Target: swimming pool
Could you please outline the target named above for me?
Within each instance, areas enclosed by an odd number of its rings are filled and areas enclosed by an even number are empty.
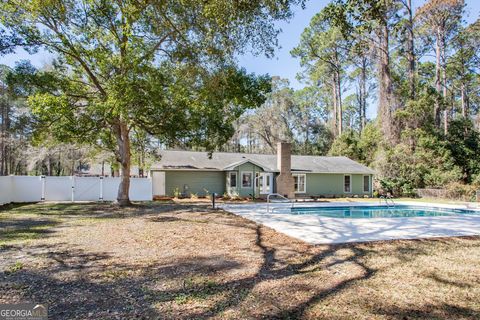
[[[377,218],[390,218],[413,217],[427,217],[444,216],[475,215],[480,215],[480,212],[472,210],[434,207],[429,207],[405,205],[390,206],[392,207],[380,206],[346,206],[324,207],[297,207],[291,208],[291,214],[308,215],[313,215],[334,218],[364,219]]]
[[[295,203],[294,207],[289,203],[270,204],[269,211],[266,203],[223,204],[223,209],[292,237],[314,244],[325,244],[403,239],[415,239],[437,237],[466,236],[475,236],[480,235],[480,209],[473,210],[463,205],[443,204],[428,202],[411,202],[403,201],[390,208],[374,203],[360,202],[326,203]]]

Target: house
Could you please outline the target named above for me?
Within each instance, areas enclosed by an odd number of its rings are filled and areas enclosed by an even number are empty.
[[[277,155],[233,153],[214,152],[210,159],[207,152],[181,151],[165,150],[161,152],[161,161],[152,165],[151,172],[154,196],[171,196],[177,193],[187,196],[193,194],[200,196],[215,193],[221,195],[226,194],[244,197],[265,197],[271,193],[279,193],[290,198],[305,196],[322,196],[326,197],[339,196],[372,196],[372,179],[374,174],[373,170],[346,157],[308,156],[291,155],[291,148],[289,143],[279,143]]]

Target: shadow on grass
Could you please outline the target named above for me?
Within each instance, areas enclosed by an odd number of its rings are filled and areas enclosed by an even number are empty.
[[[446,303],[439,305],[434,305],[430,304],[424,305],[420,308],[413,307],[409,308],[396,307],[394,308],[379,308],[376,310],[376,314],[385,316],[392,319],[435,319],[440,320],[463,319],[479,319],[480,315],[479,311]]]
[[[15,210],[20,210],[23,208],[21,207],[26,207],[31,206],[36,204],[38,203],[7,203],[9,204],[0,205],[0,213]]]
[[[5,243],[17,241],[30,240],[48,236],[54,232],[53,228],[57,226],[59,222],[52,219],[39,219],[22,218],[18,219],[0,219],[0,243],[6,244]]]
[[[277,303],[276,296],[255,298],[256,288],[277,282],[281,285],[289,284],[280,290],[278,298],[290,299],[288,304],[279,304],[275,309],[267,311],[248,306],[245,318],[279,319],[301,319],[308,316],[308,311],[317,304],[348,289],[374,276],[386,268],[411,261],[417,256],[429,254],[428,247],[433,243],[449,245],[443,240],[399,241],[386,252],[376,251],[375,244],[357,244],[322,246],[316,253],[303,256],[300,261],[287,262],[280,256],[278,247],[271,244],[265,232],[266,228],[244,220],[212,211],[206,206],[151,204],[131,209],[126,217],[147,215],[149,221],[163,223],[196,221],[182,217],[181,213],[193,210],[208,213],[204,218],[200,213],[201,220],[209,218],[214,223],[250,229],[252,247],[247,250],[257,253],[259,264],[255,270],[221,280],[221,275],[228,272],[234,272],[241,269],[242,264],[221,255],[201,256],[199,252],[188,258],[176,259],[173,263],[161,265],[153,263],[146,265],[131,263],[114,263],[108,253],[89,253],[62,245],[30,247],[28,254],[41,256],[51,262],[48,269],[37,270],[26,267],[0,278],[0,294],[6,296],[11,288],[25,288],[17,292],[23,300],[48,302],[52,318],[129,318],[140,317],[149,318],[204,319],[214,317],[222,318],[224,310],[241,309],[246,305],[265,304],[270,298],[272,306]],[[395,319],[419,318],[424,319],[449,319],[462,317],[473,318],[480,316],[478,310],[444,304],[404,308],[393,305],[381,306],[369,311],[378,315]],[[332,281],[326,278],[323,286],[310,285],[307,281],[296,281],[300,277],[316,277],[317,273],[333,268],[352,270],[352,265],[356,271]],[[390,255],[396,258],[392,264],[375,268],[368,264],[368,258],[372,255]],[[105,210],[105,205],[89,204],[90,211]],[[202,301],[202,307],[188,307],[191,301]],[[180,310],[171,315],[164,312],[173,306]],[[218,214],[227,218],[220,221],[210,218]],[[300,299],[292,299],[299,292],[304,296]],[[65,210],[77,210],[67,204]],[[159,310],[157,305],[166,305],[165,309]],[[56,210],[61,210],[62,206],[55,205]],[[168,286],[166,282],[172,282],[176,285]],[[439,277],[438,282],[445,284]],[[447,285],[453,285],[449,279]]]
[[[311,297],[295,303],[289,299],[291,307],[280,307],[279,311],[249,315],[248,318],[277,319],[301,319],[305,317],[309,309],[318,303],[376,275],[378,272],[396,265],[410,262],[417,256],[429,254],[422,246],[444,241],[436,239],[429,241],[424,240],[411,242],[405,241],[396,242],[399,248],[389,252],[399,260],[382,268],[373,268],[367,264],[369,255],[377,255],[379,252],[370,248],[376,244],[350,244],[325,246],[324,250],[299,263],[291,263],[278,267],[275,248],[264,243],[263,227],[255,226],[255,245],[261,251],[262,263],[255,274],[250,276],[209,286],[198,286],[193,289],[162,290],[160,294],[162,302],[184,300],[201,298],[206,299],[217,297],[216,302],[206,310],[192,313],[181,317],[185,319],[194,318],[202,319],[219,316],[227,309],[241,306],[253,292],[255,288],[265,282],[293,279],[301,275],[309,274],[314,277],[314,272],[327,269],[334,266],[348,266],[353,265],[360,271],[340,281],[333,281],[331,285],[326,288],[319,288],[306,284],[291,285],[282,289],[282,295],[294,295],[301,290]],[[379,315],[390,315],[399,319],[416,318],[431,319],[434,314],[439,319],[450,319],[463,316],[474,319],[480,315],[480,311],[446,304],[432,305],[411,310],[396,308],[393,304],[390,309],[377,310]],[[339,252],[346,249],[354,253],[344,258],[336,258]],[[432,313],[429,309],[436,311]]]
[[[54,228],[69,220],[75,221],[75,223],[81,223],[82,219],[102,220],[115,219],[121,219],[144,216],[155,222],[176,222],[174,221],[186,222],[207,223],[212,219],[189,219],[181,218],[179,214],[193,211],[203,213],[209,213],[213,211],[206,205],[190,205],[157,203],[153,203],[139,204],[125,208],[121,208],[111,203],[60,203],[10,204],[1,208],[0,213],[0,243],[3,245],[13,241],[28,240],[49,236],[54,233]]]
[[[190,260],[179,260],[174,264],[162,266],[154,265],[144,266],[111,262],[109,253],[88,253],[79,249],[68,248],[65,244],[31,246],[25,250],[29,257],[41,258],[48,261],[48,268],[38,270],[28,268],[28,263],[14,272],[10,271],[0,272],[0,297],[18,297],[22,300],[45,302],[49,304],[49,316],[55,319],[92,318],[119,318],[166,319],[165,314],[154,309],[156,303],[174,300],[181,304],[182,294],[171,298],[167,293],[157,292],[153,293],[145,288],[160,276],[162,280],[176,278],[182,280],[182,292],[197,298],[207,298],[213,290],[218,290],[215,282],[206,280],[202,277],[240,267],[238,262],[219,256]],[[19,248],[12,246],[3,251],[16,250]]]
[[[6,215],[30,215],[47,216],[68,217],[79,218],[77,217],[94,218],[128,218],[132,217],[165,213],[170,213],[190,211],[203,212],[212,212],[208,204],[182,204],[155,202],[137,203],[127,207],[120,207],[114,203],[108,202],[69,203],[47,203],[10,204],[0,207],[0,214]]]
[[[439,283],[447,285],[454,286],[460,288],[471,288],[474,286],[470,283],[463,282],[457,281],[453,281],[449,279],[442,277],[435,273],[431,273],[433,274],[428,275],[429,278]]]

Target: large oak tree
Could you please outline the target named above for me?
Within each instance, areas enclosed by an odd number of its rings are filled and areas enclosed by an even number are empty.
[[[214,146],[227,141],[233,132],[231,123],[246,109],[263,103],[265,92],[269,90],[266,78],[247,74],[236,67],[235,56],[251,49],[256,53],[272,54],[276,44],[277,31],[273,21],[291,17],[291,6],[303,0],[263,0],[247,1],[225,0],[207,1],[197,0],[9,0],[0,3],[1,22],[29,48],[41,47],[56,54],[58,60],[56,70],[58,89],[30,97],[30,103],[37,118],[49,132],[61,140],[79,140],[96,144],[113,151],[121,167],[121,180],[117,200],[122,205],[129,204],[131,148],[130,135],[133,130],[144,130],[165,143],[179,143],[201,145],[212,151]]]

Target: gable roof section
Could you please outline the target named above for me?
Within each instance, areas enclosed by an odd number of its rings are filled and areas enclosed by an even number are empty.
[[[160,152],[162,159],[151,167],[154,170],[187,170],[210,171],[229,171],[246,162],[250,162],[262,168],[266,171],[274,172],[278,172],[277,165],[277,155],[235,153],[213,152],[211,160],[208,156],[207,152],[184,151],[170,150],[163,150]],[[351,174],[374,174],[375,172],[371,169],[346,157],[314,156],[306,156],[292,155],[292,172],[332,173]]]
[[[241,165],[246,163],[250,163],[255,165],[261,168],[265,171],[277,171],[273,168],[269,167],[267,167],[263,164],[257,163],[257,162],[247,158],[238,162],[232,163],[222,169],[225,171],[230,171],[235,170],[235,168]]]

